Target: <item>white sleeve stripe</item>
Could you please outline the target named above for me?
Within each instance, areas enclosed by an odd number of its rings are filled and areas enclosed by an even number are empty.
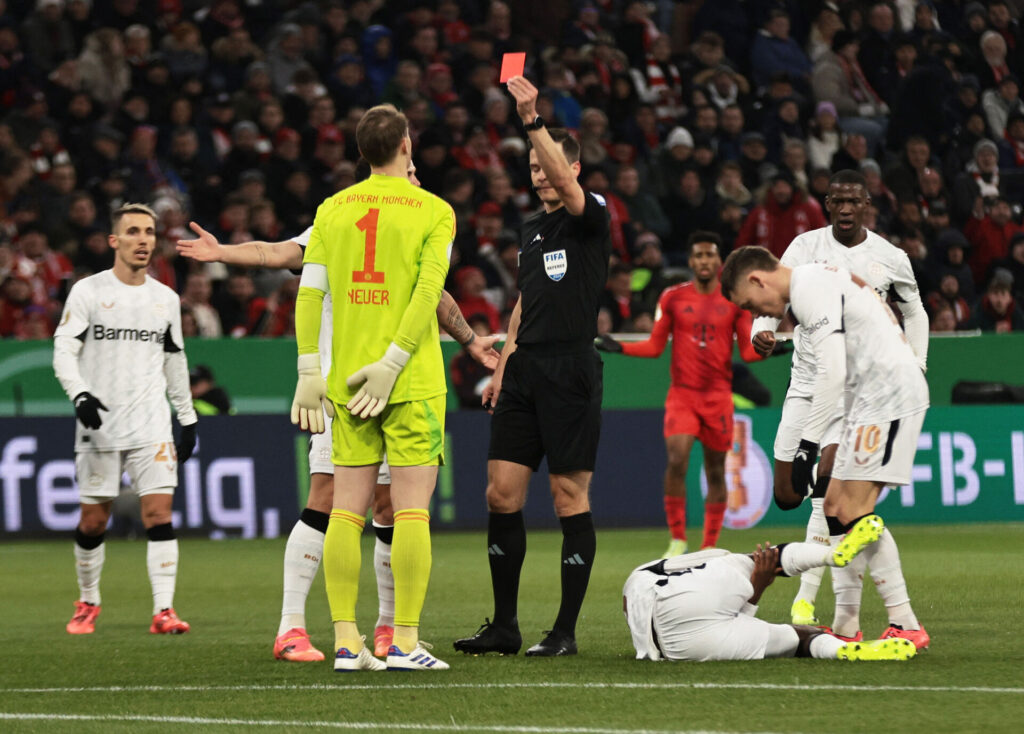
[[[314,289],[325,293],[329,292],[329,284],[327,270],[324,265],[317,263],[306,263],[303,267],[300,282],[300,287],[305,287]]]

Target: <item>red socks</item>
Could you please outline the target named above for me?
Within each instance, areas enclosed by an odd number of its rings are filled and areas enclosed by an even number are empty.
[[[703,542],[701,548],[716,547],[723,523],[726,506],[725,502],[719,503],[706,503],[704,515],[704,531]]]
[[[686,533],[685,529],[686,521],[686,498],[668,495],[664,495],[664,505],[667,522],[672,539],[682,540],[686,540]]]

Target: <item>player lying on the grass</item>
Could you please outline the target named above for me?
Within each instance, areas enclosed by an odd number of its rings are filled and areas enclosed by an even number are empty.
[[[105,558],[104,534],[125,472],[140,500],[142,521],[147,533],[147,567],[153,594],[152,634],[188,633],[190,626],[176,616],[173,606],[179,551],[171,520],[173,493],[177,484],[178,463],[186,461],[195,449],[197,416],[192,404],[177,293],[146,275],[156,244],[156,216],[148,206],[127,203],[112,213],[112,233],[107,240],[116,253],[112,268],[79,281],[71,288],[54,340],[53,366],[57,379],[74,403],[76,416],[75,462],[81,514],[76,530],[74,550],[80,595],[74,615],[65,628],[72,634],[92,634],[101,608],[99,581]],[[173,405],[182,431],[174,444],[168,398]]]
[[[274,649],[275,658],[293,661],[319,661],[324,659],[323,653],[312,645],[306,628],[305,605],[312,582],[320,565],[333,497],[333,465],[331,461],[331,417],[325,417],[325,432],[311,435],[309,455],[310,486],[306,506],[291,532],[286,545],[282,613]],[[190,225],[198,238],[178,241],[177,252],[200,262],[219,262],[234,266],[300,269],[312,227],[291,239],[279,242],[249,242],[236,245],[223,245],[211,234],[193,221]],[[385,458],[380,467],[373,500],[373,525],[375,536],[374,566],[378,592],[379,612],[374,634],[374,655],[385,656],[392,641],[394,618],[394,582],[391,570],[391,544],[393,532],[393,513],[390,497],[390,472]],[[469,326],[452,296],[443,289],[437,312],[440,325],[477,361],[493,370],[500,355],[492,348],[499,336],[478,337]],[[325,378],[330,368],[331,304],[329,293],[325,297],[320,342],[321,369]],[[410,163],[408,174],[410,182],[419,187],[414,165]]]
[[[865,178],[859,171],[841,170],[830,178],[826,203],[831,225],[801,234],[791,242],[780,261],[789,268],[816,262],[843,267],[860,277],[881,296],[897,303],[904,320],[905,333],[923,371],[926,366],[929,326],[908,255],[863,225],[871,201]],[[800,507],[804,490],[793,491],[793,463],[799,449],[801,431],[813,397],[816,363],[807,341],[801,338],[802,326],[794,326],[795,347],[791,377],[775,442],[775,502],[783,511]],[[806,541],[826,543],[829,535],[823,507],[843,421],[844,405],[841,399],[821,439],[821,458],[810,496],[812,509],[807,528]],[[836,600],[836,616],[832,627],[836,634],[850,638],[859,637],[859,610],[866,564],[864,558],[832,576]],[[917,621],[895,611],[905,602],[905,585],[898,565],[870,569],[874,582],[890,612],[890,622],[895,625],[917,627]],[[813,607],[824,569],[815,569],[802,575],[800,587],[790,613],[794,624],[817,624]],[[761,316],[754,321],[752,344],[762,353],[772,352],[779,319]],[[896,558],[895,542],[888,530],[879,542],[892,547],[887,555]]]
[[[750,555],[735,554],[721,549],[708,549],[642,565],[629,574],[623,589],[623,607],[638,659],[706,661],[713,660],[750,660],[785,657],[806,657],[847,660],[906,660],[917,654],[911,641],[898,638],[848,643],[816,627],[773,624],[756,618],[758,600],[777,575],[791,576],[811,568],[834,565],[833,551],[819,544],[791,543],[773,547],[766,543]]]
[[[886,484],[901,485],[909,483],[917,442],[929,403],[928,388],[918,360],[890,309],[863,279],[833,265],[809,264],[789,269],[764,248],[742,247],[728,256],[721,276],[723,293],[738,305],[758,316],[782,317],[788,305],[817,364],[811,405],[801,430],[799,448],[793,464],[794,486],[805,495],[810,490],[813,462],[828,424],[845,389],[847,408],[834,467],[824,504],[831,545],[837,546],[845,533],[868,524],[882,525],[882,519],[873,513],[880,491]],[[910,607],[895,542],[874,543],[864,554],[868,565],[887,574],[895,588],[887,589],[890,620],[895,616],[906,624],[891,624],[882,637],[906,637],[920,649],[928,646],[929,638]]]
[[[655,323],[649,338],[640,342],[620,343],[607,334],[594,341],[599,350],[622,353],[629,356],[656,358],[664,351],[668,338],[672,336],[671,383],[665,404],[664,433],[668,461],[664,478],[664,506],[671,536],[664,559],[686,552],[686,474],[693,445],[697,440],[702,444],[708,489],[704,509],[704,533],[701,548],[714,547],[717,543],[727,507],[727,500],[742,499],[727,495],[726,457],[733,440],[732,355],[735,334],[743,360],[755,361],[761,358],[750,344],[751,316],[721,296],[718,275],[721,265],[721,237],[714,232],[696,231],[689,236],[689,265],[694,274],[694,281],[667,288],[659,298]]]

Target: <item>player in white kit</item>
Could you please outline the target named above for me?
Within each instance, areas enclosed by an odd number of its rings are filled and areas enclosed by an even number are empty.
[[[153,595],[152,634],[179,634],[189,631],[189,625],[178,618],[172,606],[178,565],[178,545],[171,522],[173,492],[177,484],[177,465],[187,460],[195,449],[197,416],[192,404],[177,293],[145,274],[156,244],[154,212],[142,204],[126,204],[112,213],[112,233],[107,240],[116,253],[113,268],[83,279],[72,286],[54,340],[54,371],[67,395],[73,400],[77,417],[75,445],[77,483],[80,497],[80,520],[76,529],[74,551],[80,596],[66,631],[72,634],[92,634],[101,606],[99,583],[105,556],[104,535],[123,475],[126,471],[140,500],[142,520],[148,537],[147,564]],[[177,444],[173,439],[168,398],[182,427]]]
[[[917,441],[929,402],[928,389],[919,362],[891,310],[862,278],[834,265],[812,264],[789,268],[762,248],[741,248],[730,255],[723,269],[723,289],[734,303],[758,316],[782,317],[788,305],[817,364],[812,402],[803,424],[792,473],[804,482],[793,481],[797,492],[809,490],[811,467],[826,429],[845,390],[845,417],[824,508],[831,542],[840,556],[843,543],[855,548],[860,541],[851,538],[863,525],[882,522],[873,512],[880,491],[886,484],[909,484]],[[863,556],[874,571],[891,622],[883,637],[902,637],[912,640],[919,649],[927,647],[930,640],[911,609],[892,533],[882,533],[882,539],[871,546]],[[837,584],[837,623],[847,624],[840,611],[849,601]],[[854,613],[859,614],[859,591]],[[839,635],[851,636],[845,628]]]
[[[309,455],[310,488],[307,502],[286,543],[282,613],[273,653],[277,659],[301,662],[323,661],[323,653],[313,646],[306,630],[305,602],[319,566],[333,498],[333,465],[331,461],[331,417],[324,413],[325,432],[311,435]],[[178,241],[177,251],[200,262],[220,262],[234,266],[301,269],[304,253],[312,228],[289,240],[273,243],[255,242],[223,246],[208,232],[194,222],[190,224],[198,238]],[[393,638],[394,584],[390,563],[393,516],[390,498],[390,472],[386,459],[381,463],[373,503],[373,526],[375,534],[374,566],[378,591],[379,613],[374,635],[375,656],[385,656]],[[441,327],[463,346],[474,359],[493,370],[500,355],[492,348],[498,336],[477,337],[464,318],[454,298],[444,290],[437,311]],[[327,293],[323,306],[319,348],[322,375],[326,378],[331,366],[331,295]],[[419,185],[413,165],[408,173],[414,185]]]
[[[863,226],[870,199],[863,176],[858,172],[844,169],[832,177],[826,202],[832,224],[796,237],[781,258],[782,264],[792,267],[814,262],[842,266],[861,277],[884,299],[888,298],[897,304],[903,316],[906,336],[924,371],[926,367],[929,326],[909,260],[904,252]],[[796,508],[805,496],[793,490],[793,461],[798,452],[800,432],[810,407],[816,370],[814,356],[800,336],[801,326],[794,328],[795,346],[791,376],[775,441],[775,501],[784,510]],[[822,439],[821,459],[810,493],[812,509],[807,528],[806,542],[827,543],[828,533],[823,509],[824,495],[830,479],[844,411],[840,403]],[[843,597],[835,631],[849,637],[859,636],[859,608],[865,562],[861,560],[854,568],[833,576],[836,594]],[[791,609],[793,624],[815,624],[814,603],[824,569],[815,569],[802,575],[800,587]],[[771,352],[779,319],[761,317],[754,321],[751,340],[759,352]],[[880,588],[886,588],[880,574],[887,569],[872,569],[872,576]],[[889,545],[891,533],[882,542]],[[897,582],[887,588],[900,588]],[[912,623],[906,619],[894,623]]]
[[[835,563],[829,549],[817,544],[791,543],[773,547],[766,544],[750,555],[735,554],[721,549],[708,549],[642,565],[632,572],[623,587],[623,607],[638,659],[703,661],[716,660],[752,660],[783,657],[806,657],[847,660],[907,660],[917,653],[911,641],[896,638],[863,642],[847,642],[814,627],[770,623],[756,618],[757,604],[765,588],[779,575],[790,576],[812,568]]]

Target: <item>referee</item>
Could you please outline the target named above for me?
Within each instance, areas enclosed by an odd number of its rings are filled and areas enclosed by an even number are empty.
[[[469,654],[517,654],[522,644],[517,617],[518,586],[526,548],[526,534],[522,511],[531,475],[547,455],[554,508],[562,527],[561,604],[553,628],[542,641],[527,650],[526,656],[552,656],[576,654],[575,626],[588,584],[597,545],[588,495],[598,447],[602,393],[602,363],[594,347],[599,296],[606,282],[610,254],[609,217],[603,198],[585,193],[577,181],[580,170],[578,142],[563,129],[548,130],[536,111],[537,89],[522,76],[510,78],[508,86],[529,136],[531,180],[544,209],[524,221],[521,238],[519,284],[521,295],[511,317],[507,339],[493,379],[482,398],[494,406],[488,462],[488,551],[494,599],[494,616],[473,636],[455,641],[455,649]]]

